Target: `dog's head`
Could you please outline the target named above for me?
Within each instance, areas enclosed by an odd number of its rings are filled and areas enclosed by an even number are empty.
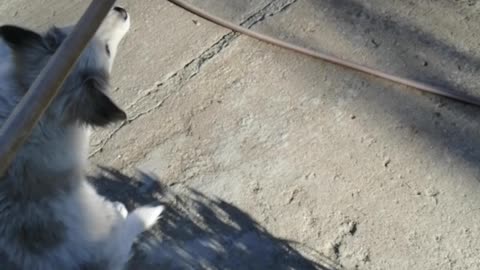
[[[108,97],[110,71],[120,42],[130,27],[130,19],[128,14],[123,8],[115,7],[110,12],[80,57],[77,63],[66,80],[56,99],[52,103],[46,113],[46,117],[65,124],[77,123],[95,126],[104,126],[116,121],[125,120],[126,114]],[[11,49],[13,56],[13,70],[15,79],[19,86],[20,95],[24,95],[30,86],[51,57],[59,47],[63,41],[72,30],[73,26],[61,28],[53,27],[44,34],[40,34],[30,30],[16,26],[5,25],[0,27],[0,36]]]

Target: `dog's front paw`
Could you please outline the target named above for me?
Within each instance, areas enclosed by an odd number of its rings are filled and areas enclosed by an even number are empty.
[[[117,201],[112,203],[114,207],[120,214],[123,218],[126,218],[128,214],[128,211],[123,203]]]
[[[143,225],[143,230],[147,230],[150,228],[157,222],[165,208],[163,205],[159,205],[161,206],[154,206],[156,207],[149,206],[145,206],[138,208],[131,213],[128,217],[130,219],[136,220],[138,222]]]

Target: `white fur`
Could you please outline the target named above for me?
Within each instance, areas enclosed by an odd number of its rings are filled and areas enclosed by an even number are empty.
[[[123,203],[119,202],[113,202],[114,207],[123,218],[126,218],[128,214],[128,210],[126,208]]]
[[[111,266],[114,269],[118,269],[127,263],[130,257],[130,247],[129,247],[123,243],[133,243],[140,233],[152,227],[157,221],[161,214],[164,210],[164,206],[149,207],[146,206],[136,209],[126,217],[125,221],[118,227],[114,231],[112,235],[112,240],[108,244],[107,250],[113,251],[112,253],[106,255],[116,264]]]
[[[89,245],[89,243],[103,243],[101,249],[95,249],[104,257],[109,258],[109,264],[107,269],[122,269],[130,258],[131,248],[138,235],[152,227],[157,221],[164,209],[164,206],[146,206],[135,209],[132,213],[128,213],[125,207],[120,202],[111,202],[99,195],[89,183],[85,182],[72,197],[66,198],[62,201],[58,201],[56,205],[58,213],[62,213],[68,223],[66,224],[70,232],[68,239],[73,245],[81,248]],[[82,250],[76,250],[80,255]]]

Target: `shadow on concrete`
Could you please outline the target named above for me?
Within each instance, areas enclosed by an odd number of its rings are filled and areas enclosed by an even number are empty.
[[[464,52],[411,24],[403,18],[386,15],[353,0],[308,0],[312,15],[321,13],[344,34],[346,42],[351,42],[350,37],[361,36],[363,40],[352,45],[366,49],[369,56],[376,58],[377,63],[382,63],[374,67],[391,73],[461,92],[469,93],[475,96],[480,96],[480,81],[475,79],[480,68],[480,59],[474,55]],[[361,81],[363,86],[356,90],[360,93],[350,105],[358,108],[359,113],[373,115],[384,114],[384,120],[391,127],[390,119],[396,119],[396,129],[411,134],[410,138],[419,137],[430,142],[437,147],[438,154],[446,153],[467,163],[480,177],[480,172],[477,168],[480,161],[480,127],[477,120],[480,108],[433,95],[424,94],[419,91],[354,71],[343,78],[343,82],[350,80]],[[270,26],[276,33],[281,32],[287,41],[322,51],[322,44],[312,44],[308,36],[301,37],[285,23],[285,26]],[[323,93],[331,99],[342,94],[339,89],[336,93]],[[326,71],[319,69],[318,73],[322,74]],[[291,63],[285,62],[284,65],[288,67]],[[375,38],[376,45],[370,41]],[[358,59],[349,59],[359,63]],[[289,8],[296,8],[296,3]],[[331,70],[338,67],[327,67]],[[321,20],[316,23],[326,23]]]
[[[469,87],[460,83],[445,79],[455,71],[460,71],[466,73],[476,73],[480,71],[480,59],[472,54],[460,51],[454,46],[419,28],[406,18],[399,16],[395,17],[381,13],[357,1],[349,0],[323,0],[321,1],[310,1],[316,10],[329,9],[330,13],[343,28],[347,30],[353,35],[361,35],[365,37],[365,44],[358,44],[362,46],[381,49],[385,45],[389,46],[390,57],[397,58],[393,63],[390,58],[382,59],[391,63],[390,68],[394,72],[403,74],[410,78],[465,92]],[[476,92],[480,95],[480,91]]]
[[[381,13],[356,1],[347,0],[310,1],[316,10],[328,8],[336,21],[353,36],[359,33],[365,36],[365,43],[358,46],[365,46],[371,40],[375,38],[380,47],[384,42],[387,48],[371,48],[371,55],[386,55],[382,59],[388,62],[383,69],[392,73],[461,92],[467,92],[480,97],[480,84],[477,78],[480,67],[480,59],[472,54],[460,51],[454,46],[417,27],[401,16],[395,17]],[[364,104],[382,107],[401,122],[415,130],[414,134],[420,134],[423,138],[431,141],[444,151],[448,151],[453,155],[459,157],[468,163],[471,168],[477,168],[480,161],[480,135],[478,121],[478,115],[480,108],[432,95],[426,95],[433,102],[427,103],[425,99],[414,94],[407,95],[388,89],[388,83],[378,84],[382,79],[371,83],[387,93],[379,98],[370,97]],[[439,1],[431,5],[440,5],[446,2]],[[407,89],[417,94],[416,90]]]
[[[101,194],[112,200],[124,202],[129,210],[139,205],[161,203],[167,205],[167,209],[154,231],[145,234],[137,247],[137,253],[132,262],[132,269],[233,269],[237,270],[246,269],[271,269],[334,270],[338,269],[321,254],[300,244],[274,237],[247,214],[240,209],[222,200],[210,198],[199,192],[180,185],[169,187],[162,186],[154,177],[140,173],[139,177],[131,178],[113,169],[102,168],[102,172],[91,179]],[[296,249],[302,250],[316,259],[310,259]]]

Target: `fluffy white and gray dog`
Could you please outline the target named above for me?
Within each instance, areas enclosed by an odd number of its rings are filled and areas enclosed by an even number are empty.
[[[98,194],[86,177],[89,131],[90,127],[101,127],[126,118],[126,114],[108,96],[109,76],[119,43],[130,28],[129,14],[123,8],[115,7],[109,14],[85,50],[57,96],[36,127],[28,140],[18,152],[13,162],[0,180],[0,269],[6,270],[101,269],[123,269],[130,259],[132,246],[139,234],[153,226],[163,210],[163,206],[143,206],[128,214],[123,204],[110,202]],[[0,27],[0,41],[7,45],[8,53],[0,52],[0,124],[4,122],[42,69],[73,27],[52,28],[43,35],[17,26],[5,25]]]

